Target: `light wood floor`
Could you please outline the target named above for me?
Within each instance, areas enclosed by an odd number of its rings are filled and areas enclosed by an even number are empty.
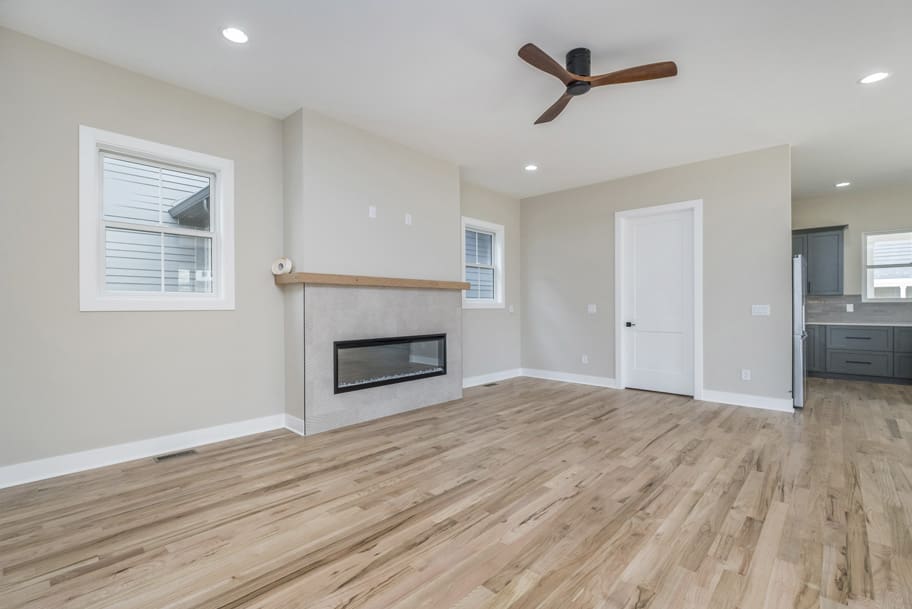
[[[495,387],[470,389],[463,400],[308,438],[277,431],[203,448],[198,456],[156,464],[147,460],[0,491],[0,606],[91,609],[342,608],[349,609],[640,608],[912,608],[912,387],[812,380],[809,407],[795,415],[693,402],[681,397],[611,390],[520,378]]]

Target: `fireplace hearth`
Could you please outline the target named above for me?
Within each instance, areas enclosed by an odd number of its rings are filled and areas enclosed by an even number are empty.
[[[333,350],[334,362],[334,394],[342,393],[447,374],[446,334],[433,334],[429,335],[379,338],[357,340],[335,341]]]

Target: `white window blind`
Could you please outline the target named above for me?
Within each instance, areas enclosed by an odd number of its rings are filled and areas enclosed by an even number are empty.
[[[865,259],[865,287],[864,300],[912,300],[912,230],[901,232],[869,233],[864,235]]]
[[[471,288],[465,292],[465,298],[472,300],[486,300],[493,301],[495,297],[495,269],[494,250],[496,237],[494,233],[478,230],[471,228],[465,228],[465,277]]]

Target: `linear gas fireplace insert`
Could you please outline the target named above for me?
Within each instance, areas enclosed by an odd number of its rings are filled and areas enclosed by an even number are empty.
[[[447,374],[446,355],[446,334],[441,334],[340,341],[334,342],[334,393],[340,393]]]

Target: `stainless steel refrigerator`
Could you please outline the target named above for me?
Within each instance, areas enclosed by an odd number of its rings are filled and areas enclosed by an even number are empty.
[[[793,259],[793,392],[793,403],[795,407],[804,407],[807,389],[806,376],[806,346],[807,334],[805,325],[806,275],[806,259],[800,255],[795,255]]]

